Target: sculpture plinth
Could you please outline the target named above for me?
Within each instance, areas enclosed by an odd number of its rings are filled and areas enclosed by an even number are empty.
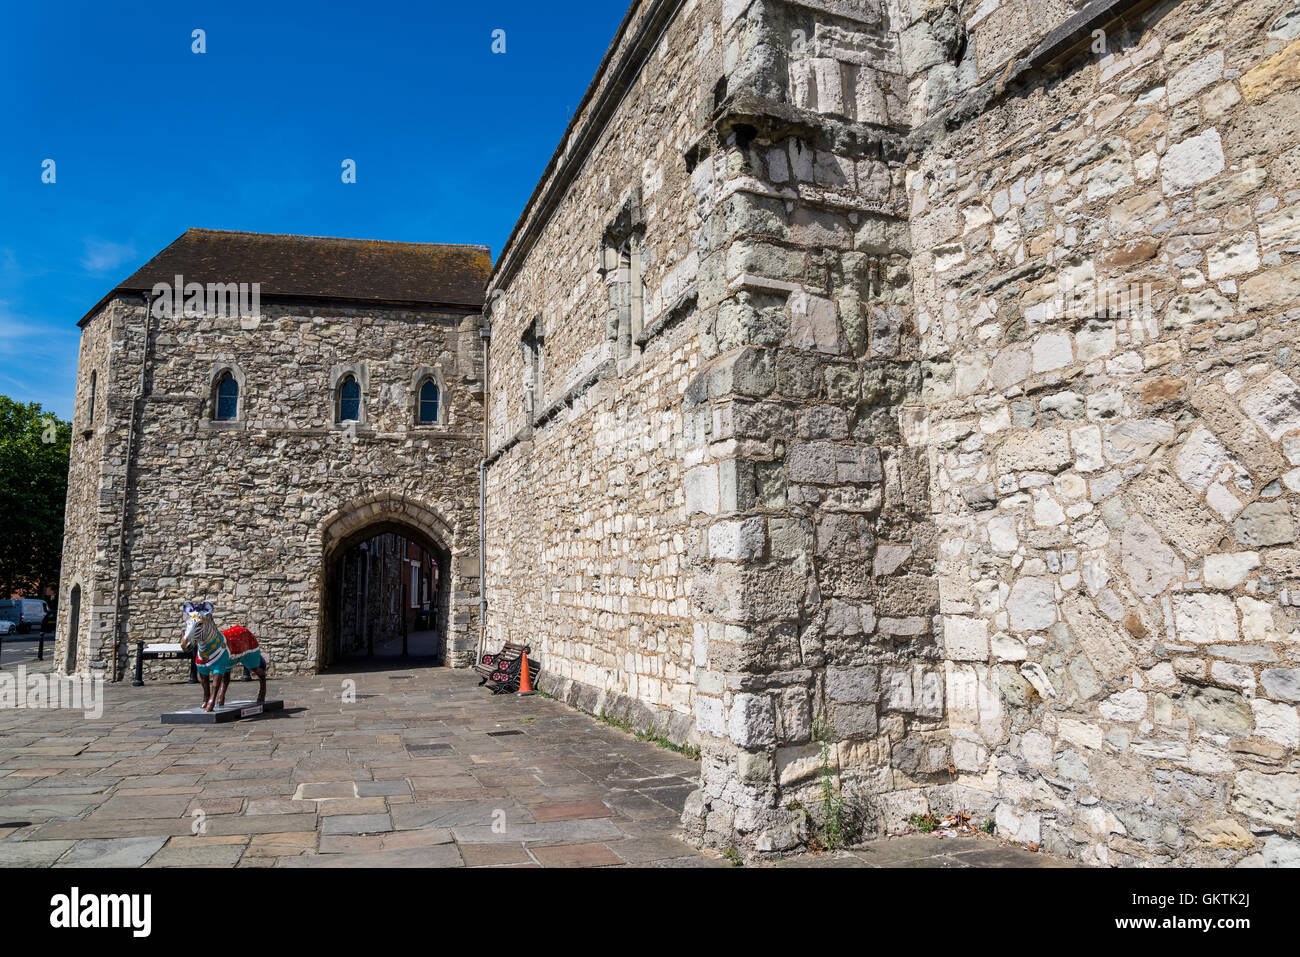
[[[221,724],[283,710],[285,704],[280,700],[261,702],[251,701],[236,701],[215,707],[211,713],[200,708],[195,708],[162,714],[162,724]]]

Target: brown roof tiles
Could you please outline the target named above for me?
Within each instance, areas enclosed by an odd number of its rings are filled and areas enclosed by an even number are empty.
[[[113,293],[150,291],[156,283],[173,283],[180,274],[186,283],[260,283],[261,297],[481,308],[492,263],[489,247],[477,246],[407,243],[195,229],[190,229],[116,288]]]

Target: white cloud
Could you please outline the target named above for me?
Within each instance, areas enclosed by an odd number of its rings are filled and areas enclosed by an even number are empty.
[[[37,401],[46,409],[65,419],[71,414],[78,355],[79,329],[65,325],[41,325],[30,318],[10,311],[7,303],[0,301],[0,392],[19,402]]]
[[[86,270],[93,273],[104,273],[118,268],[135,257],[136,253],[134,245],[97,240],[86,240],[86,251],[81,263]]]
[[[0,340],[38,339],[45,334],[47,330],[7,310],[7,303],[0,301]]]

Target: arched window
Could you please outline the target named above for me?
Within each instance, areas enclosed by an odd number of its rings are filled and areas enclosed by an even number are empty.
[[[89,392],[87,409],[86,422],[88,428],[93,427],[95,411],[97,383],[97,370],[92,370],[90,374],[89,385]]]
[[[239,403],[239,385],[232,373],[228,371],[223,374],[218,383],[216,390],[215,419],[219,421],[234,421],[238,419]]]
[[[436,382],[428,378],[421,386],[419,394],[418,423],[422,425],[429,425],[438,424],[440,407],[440,391]]]
[[[361,392],[358,382],[351,374],[344,378],[339,387],[338,400],[338,422],[360,422]]]

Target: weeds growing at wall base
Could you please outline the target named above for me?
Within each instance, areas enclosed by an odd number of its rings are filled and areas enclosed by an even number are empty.
[[[813,738],[820,746],[820,765],[819,774],[824,816],[822,827],[821,843],[827,850],[834,850],[843,845],[845,836],[844,813],[844,800],[835,778],[835,773],[830,760],[830,748],[835,736],[835,729],[823,712],[814,719]]]
[[[651,743],[661,748],[672,751],[697,761],[701,759],[701,752],[698,746],[677,744],[653,729],[639,729],[629,723],[613,717],[602,710],[598,715],[591,716],[602,723],[634,736],[636,740]]]

